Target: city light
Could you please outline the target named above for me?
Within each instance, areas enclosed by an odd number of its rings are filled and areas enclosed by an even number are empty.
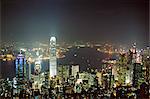
[[[0,99],[150,99],[150,53],[148,28],[149,26],[149,0],[81,0],[2,0],[1,5],[1,22],[2,26],[1,30],[0,47]]]

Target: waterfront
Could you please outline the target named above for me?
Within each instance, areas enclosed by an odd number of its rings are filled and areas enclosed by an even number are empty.
[[[149,23],[149,0],[1,0],[1,15],[2,23],[1,21],[0,50],[0,99],[43,99],[150,99],[150,56],[149,33],[148,29]]]
[[[79,65],[80,67],[80,71],[85,71],[88,69],[86,68],[97,69],[101,69],[102,61],[103,59],[110,58],[110,59],[114,57],[115,56],[116,60],[117,59],[117,55],[111,55],[109,54],[97,51],[96,48],[87,48],[89,47],[83,48],[79,48],[73,47],[75,48],[71,48],[69,51],[65,53],[65,57],[63,58],[57,59],[57,63],[59,67],[60,66],[65,65],[63,66]],[[1,59],[1,63],[0,67],[1,65],[2,76],[4,79],[8,78],[12,78],[11,79],[15,76],[15,60],[7,61],[2,61]],[[42,68],[41,67],[41,72],[43,72],[49,69],[49,60],[47,59],[45,60],[41,60],[41,64]],[[34,63],[31,63],[31,71],[33,75],[34,73]]]

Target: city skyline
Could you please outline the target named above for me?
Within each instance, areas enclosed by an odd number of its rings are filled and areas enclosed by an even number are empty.
[[[121,0],[123,1],[117,0],[113,1],[95,0],[84,0],[80,1],[76,0],[67,1],[69,0],[58,1],[48,0],[44,1],[38,0],[22,1],[16,0],[10,1],[12,0],[2,0],[1,5],[2,5],[1,9],[2,13],[1,19],[2,27],[1,35],[2,41],[19,41],[23,42],[32,41],[30,42],[37,41],[42,41],[46,39],[48,40],[51,35],[55,35],[58,39],[58,42],[67,41],[65,42],[84,41],[88,41],[101,42],[105,41],[107,42],[129,44],[136,42],[140,46],[147,46],[149,42],[148,19],[148,0]]]
[[[0,99],[10,98],[25,99],[139,99],[137,98],[146,99],[150,98],[150,51],[149,14],[149,0],[1,0],[1,13],[0,49]]]

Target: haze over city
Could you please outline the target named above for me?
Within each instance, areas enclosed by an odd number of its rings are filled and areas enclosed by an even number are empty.
[[[149,14],[149,0],[1,0],[1,12],[0,51],[0,99],[74,99],[150,99],[150,51]]]
[[[148,15],[149,17],[148,8],[148,0],[113,0],[115,1],[107,0],[50,0],[43,0],[45,1],[39,0],[2,0],[1,5],[1,20],[2,25],[1,29],[2,41],[13,41],[26,42],[43,41],[52,35],[55,35],[58,39],[59,42],[65,41],[67,42],[84,41],[88,41],[99,42],[104,41],[114,43],[131,44],[129,43],[137,42],[139,46],[144,46],[148,44],[149,37],[148,24]]]

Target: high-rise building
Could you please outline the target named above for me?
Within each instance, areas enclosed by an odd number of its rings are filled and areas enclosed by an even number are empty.
[[[1,71],[1,64],[0,67],[0,80],[2,76]]]
[[[31,57],[29,57],[28,60],[28,71],[29,75],[28,76],[29,80],[31,80]]]
[[[79,72],[79,65],[72,65],[72,70],[71,68],[72,72],[72,76],[76,77],[78,72]]]
[[[68,65],[61,65],[57,67],[57,74],[58,76],[66,79],[69,78],[70,73],[69,75],[71,67]]]
[[[143,77],[142,72],[142,65],[139,63],[134,63],[133,66],[134,66],[133,71],[133,80],[132,78],[133,82],[133,86],[138,86],[141,82]]]
[[[50,77],[55,77],[53,76],[57,75],[57,64],[56,51],[56,38],[55,37],[51,37],[50,40],[50,58],[49,63],[50,61],[49,66],[50,66],[49,68],[50,70],[49,69],[50,73]]]
[[[19,55],[18,53],[18,55],[15,62],[16,68],[16,77],[20,79],[23,79],[27,77],[27,71],[26,60],[24,55],[20,53]]]
[[[130,49],[132,53],[132,63],[136,63],[136,59],[137,53],[136,44],[135,42],[132,46],[132,48]]]
[[[28,67],[26,61],[25,55],[21,53],[19,54],[18,55],[15,61],[15,63],[16,69],[15,67],[16,71],[15,69],[16,73],[16,79],[18,81],[13,84],[15,85],[17,89],[16,88],[17,92],[20,92],[24,86],[25,86],[23,82],[28,79]]]
[[[39,59],[35,61],[34,73],[35,75],[39,75],[41,71],[41,61]]]

